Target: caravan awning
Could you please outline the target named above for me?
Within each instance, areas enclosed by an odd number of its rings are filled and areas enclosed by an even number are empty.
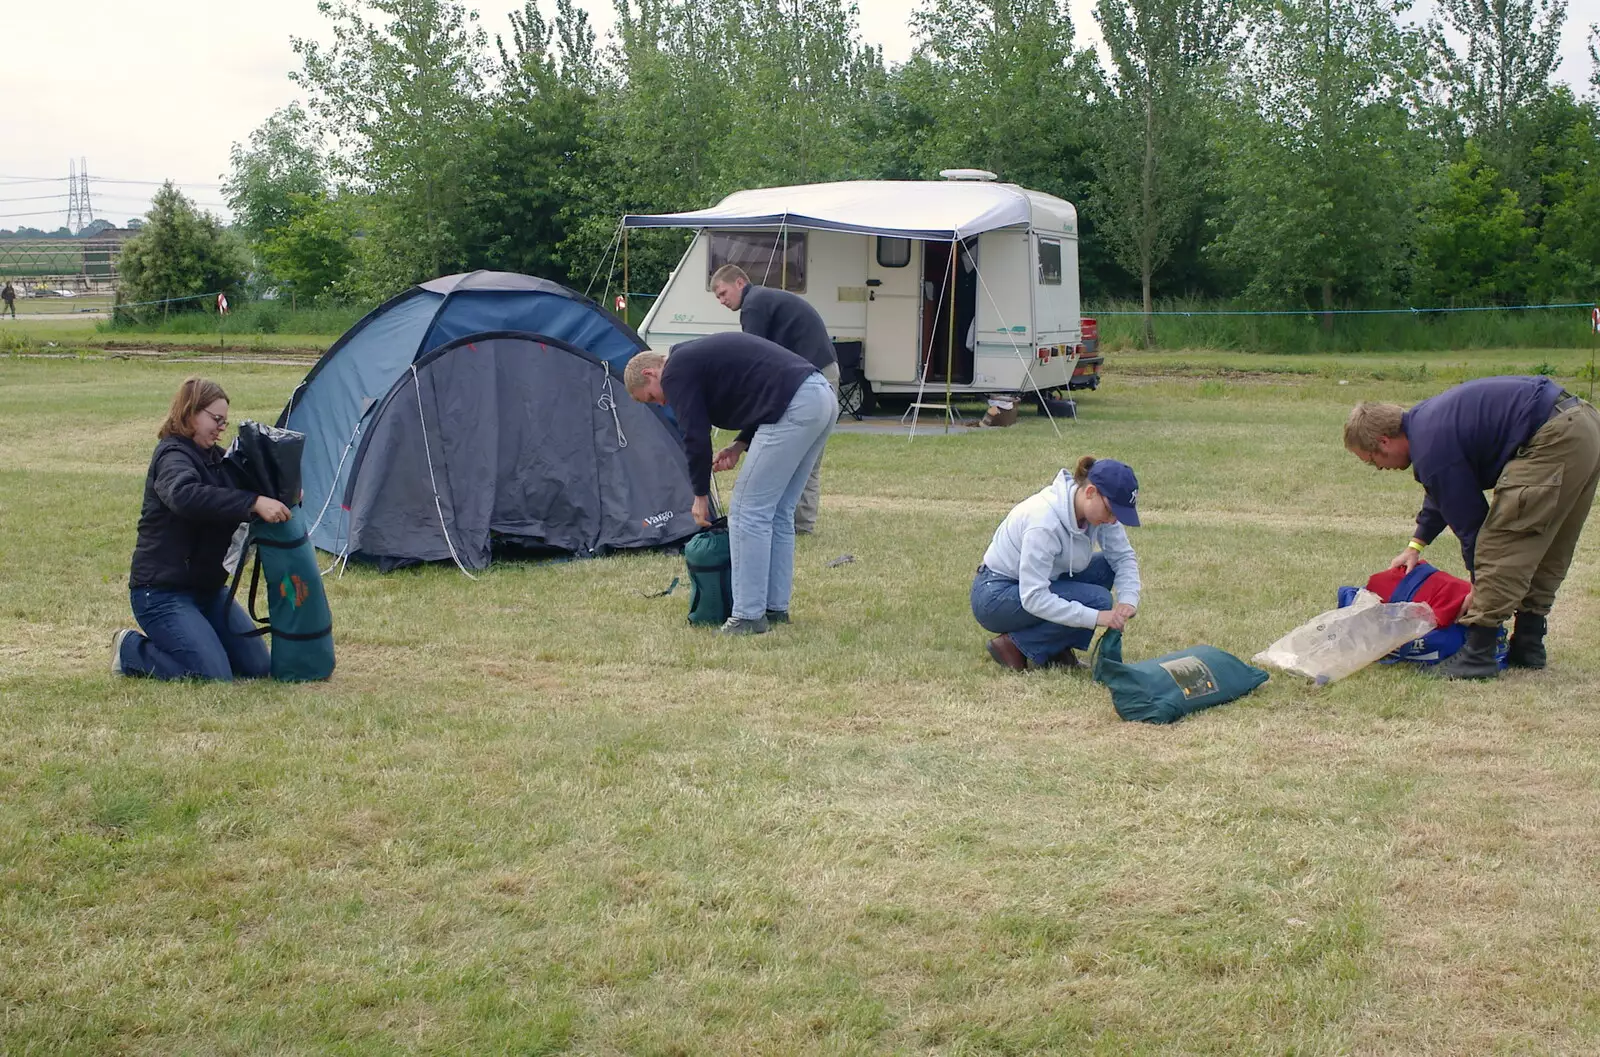
[[[1029,198],[1013,185],[968,181],[850,181],[737,191],[712,208],[680,213],[624,216],[623,226],[636,228],[681,227],[806,228],[947,241],[1001,228],[1028,225],[1032,219]]]

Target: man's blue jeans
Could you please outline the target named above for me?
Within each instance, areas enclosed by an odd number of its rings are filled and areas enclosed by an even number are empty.
[[[1090,647],[1095,629],[1064,626],[1042,620],[1022,607],[1018,581],[981,567],[971,587],[971,609],[982,627],[997,634],[1008,634],[1030,663],[1042,665],[1065,649],[1083,650]],[[1080,603],[1096,610],[1110,610],[1114,605],[1111,590],[1116,576],[1104,555],[1096,554],[1080,573],[1052,580],[1050,590],[1059,597]]]
[[[783,415],[774,423],[758,427],[737,481],[728,523],[733,585],[733,617],[753,620],[763,617],[768,610],[788,611],[792,592],[795,538],[794,521],[796,506],[839,414],[835,392],[821,373],[813,373],[801,384]]]
[[[236,602],[230,601],[226,587],[211,595],[151,588],[137,588],[129,591],[134,616],[144,633],[127,634],[121,643],[120,658],[123,673],[167,680],[190,678],[220,681],[266,677],[270,671],[270,652],[262,637],[246,637],[244,633],[256,628],[254,622]]]

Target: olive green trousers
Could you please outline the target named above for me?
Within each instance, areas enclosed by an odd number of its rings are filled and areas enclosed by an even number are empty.
[[[1476,540],[1472,599],[1460,622],[1478,626],[1499,624],[1519,611],[1547,616],[1567,572],[1600,482],[1600,411],[1582,402],[1550,418],[1504,468],[1494,488],[1490,509]]]

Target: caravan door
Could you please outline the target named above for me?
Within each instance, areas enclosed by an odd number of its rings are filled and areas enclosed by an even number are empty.
[[[863,361],[864,372],[870,381],[876,383],[916,383],[917,377],[921,295],[921,242],[907,238],[867,236],[867,278],[868,296]]]

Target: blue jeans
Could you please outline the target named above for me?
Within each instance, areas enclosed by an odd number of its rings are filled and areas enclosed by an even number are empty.
[[[1094,629],[1065,626],[1042,620],[1022,607],[1018,581],[981,567],[971,587],[971,609],[980,625],[991,632],[1008,635],[1030,662],[1042,665],[1065,649],[1085,650],[1093,640]],[[1077,602],[1096,610],[1110,610],[1114,605],[1111,590],[1116,576],[1104,555],[1096,554],[1085,568],[1074,576],[1064,576],[1051,581],[1050,591],[1060,598]]]
[[[144,634],[135,632],[124,637],[119,651],[123,674],[146,676],[162,680],[193,678],[218,681],[266,677],[270,671],[270,652],[262,637],[245,637],[244,633],[255,629],[255,623],[237,603],[230,600],[225,587],[210,595],[185,591],[135,587],[130,592],[132,611]]]
[[[788,610],[792,591],[795,537],[795,508],[839,414],[835,392],[821,373],[813,373],[801,384],[783,415],[774,423],[758,427],[737,481],[728,523],[732,567],[733,616],[751,620],[763,617],[767,610]]]

